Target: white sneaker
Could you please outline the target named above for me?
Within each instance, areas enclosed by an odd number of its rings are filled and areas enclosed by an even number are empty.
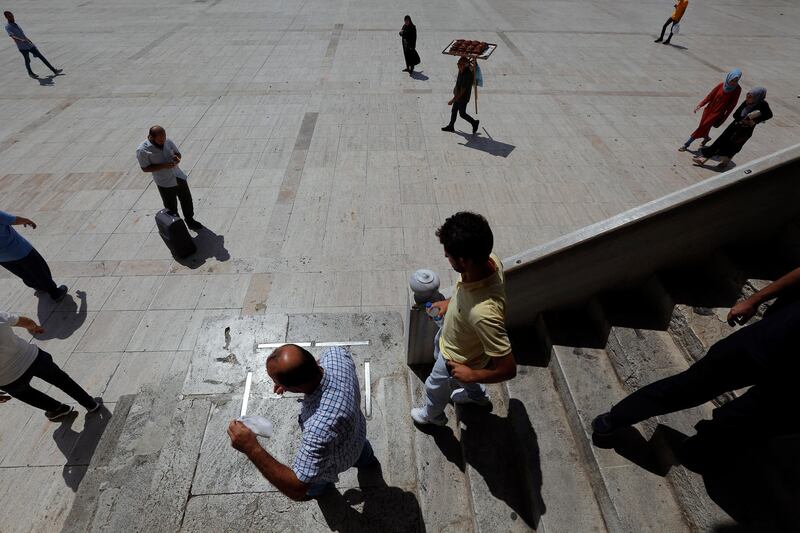
[[[416,408],[412,408],[411,412],[411,416],[414,421],[418,424],[423,425],[431,425],[444,426],[447,422],[447,417],[443,414],[438,417],[433,419],[429,419],[426,414],[425,408],[418,407]]]
[[[491,405],[491,401],[486,394],[478,398],[471,397],[464,388],[458,388],[453,391],[450,397],[454,404],[464,405],[465,404],[475,404],[481,406],[486,406]]]

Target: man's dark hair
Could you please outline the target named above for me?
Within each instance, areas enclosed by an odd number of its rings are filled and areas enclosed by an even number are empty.
[[[164,131],[163,127],[159,125],[155,125],[151,127],[150,126],[148,136],[153,136],[162,131]]]
[[[288,387],[296,387],[304,385],[312,381],[318,375],[319,371],[318,365],[313,355],[302,347],[290,344],[289,346],[293,347],[302,354],[302,360],[300,364],[292,368],[282,372],[276,372],[274,378],[282,385]],[[277,356],[280,351],[276,350],[268,357],[267,362]]]
[[[477,262],[486,261],[489,257],[493,248],[493,234],[487,221],[482,215],[470,212],[459,212],[446,219],[443,225],[437,229],[436,234],[448,255],[454,258],[467,258]]]

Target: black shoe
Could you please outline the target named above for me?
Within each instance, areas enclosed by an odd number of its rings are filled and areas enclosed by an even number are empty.
[[[38,79],[39,78],[38,75],[32,72],[28,72],[29,76],[30,77],[34,79]]]
[[[410,70],[407,66],[406,68],[401,71],[405,72],[410,72]]]
[[[664,45],[668,45],[670,44],[670,40],[669,38],[663,42]]]
[[[73,406],[62,404],[59,408],[54,411],[46,411],[45,416],[51,421],[57,421],[62,419],[70,415],[74,410]]]
[[[454,127],[452,126],[444,126],[446,127],[442,127],[441,130],[447,132],[455,132]]]
[[[60,286],[59,286],[56,293],[50,295],[52,299],[56,302],[61,302],[67,294],[68,293],[68,289],[66,285],[62,285]]]
[[[186,223],[189,229],[196,231],[203,229],[204,226],[199,222],[192,218],[186,218]]]
[[[103,399],[100,397],[95,397],[94,400],[95,402],[95,406],[89,409],[87,409],[87,413],[95,413],[100,410],[103,405]]]
[[[474,124],[473,125],[473,134],[474,136],[477,132],[479,128],[479,126],[480,120],[476,120]]]
[[[53,69],[53,72],[55,76],[60,75],[63,71],[63,69]]]
[[[605,436],[609,435],[618,429],[612,425],[609,419],[610,415],[609,413],[604,413],[597,416],[592,422],[592,429],[594,434],[601,436]]]
[[[663,40],[663,38],[659,37],[658,39],[654,40],[654,43],[661,43]]]

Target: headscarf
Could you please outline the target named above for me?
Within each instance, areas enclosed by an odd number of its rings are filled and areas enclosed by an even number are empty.
[[[740,80],[742,76],[742,72],[739,68],[735,68],[728,73],[725,79],[723,88],[724,92],[731,92],[738,86],[731,83],[735,80]]]
[[[751,112],[756,109],[759,104],[764,101],[767,93],[766,89],[762,87],[755,87],[748,92],[749,95],[752,96],[753,102],[751,105],[747,105],[744,109],[741,115],[743,117],[747,116]]]

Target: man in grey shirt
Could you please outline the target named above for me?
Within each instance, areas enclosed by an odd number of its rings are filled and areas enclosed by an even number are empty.
[[[28,39],[22,29],[15,21],[13,13],[5,10],[4,15],[8,22],[5,27],[6,32],[14,41],[24,58],[26,68],[30,77],[35,78],[39,78],[32,70],[30,64],[30,55],[37,57],[56,75],[60,74],[63,70],[54,68],[40,52],[30,39]]]
[[[139,145],[136,155],[143,172],[151,173],[160,193],[165,209],[177,214],[179,200],[186,224],[191,229],[197,231],[203,228],[202,224],[194,219],[193,202],[186,175],[178,166],[181,160],[181,155],[175,143],[167,138],[165,129],[158,125],[149,128],[148,139]]]

